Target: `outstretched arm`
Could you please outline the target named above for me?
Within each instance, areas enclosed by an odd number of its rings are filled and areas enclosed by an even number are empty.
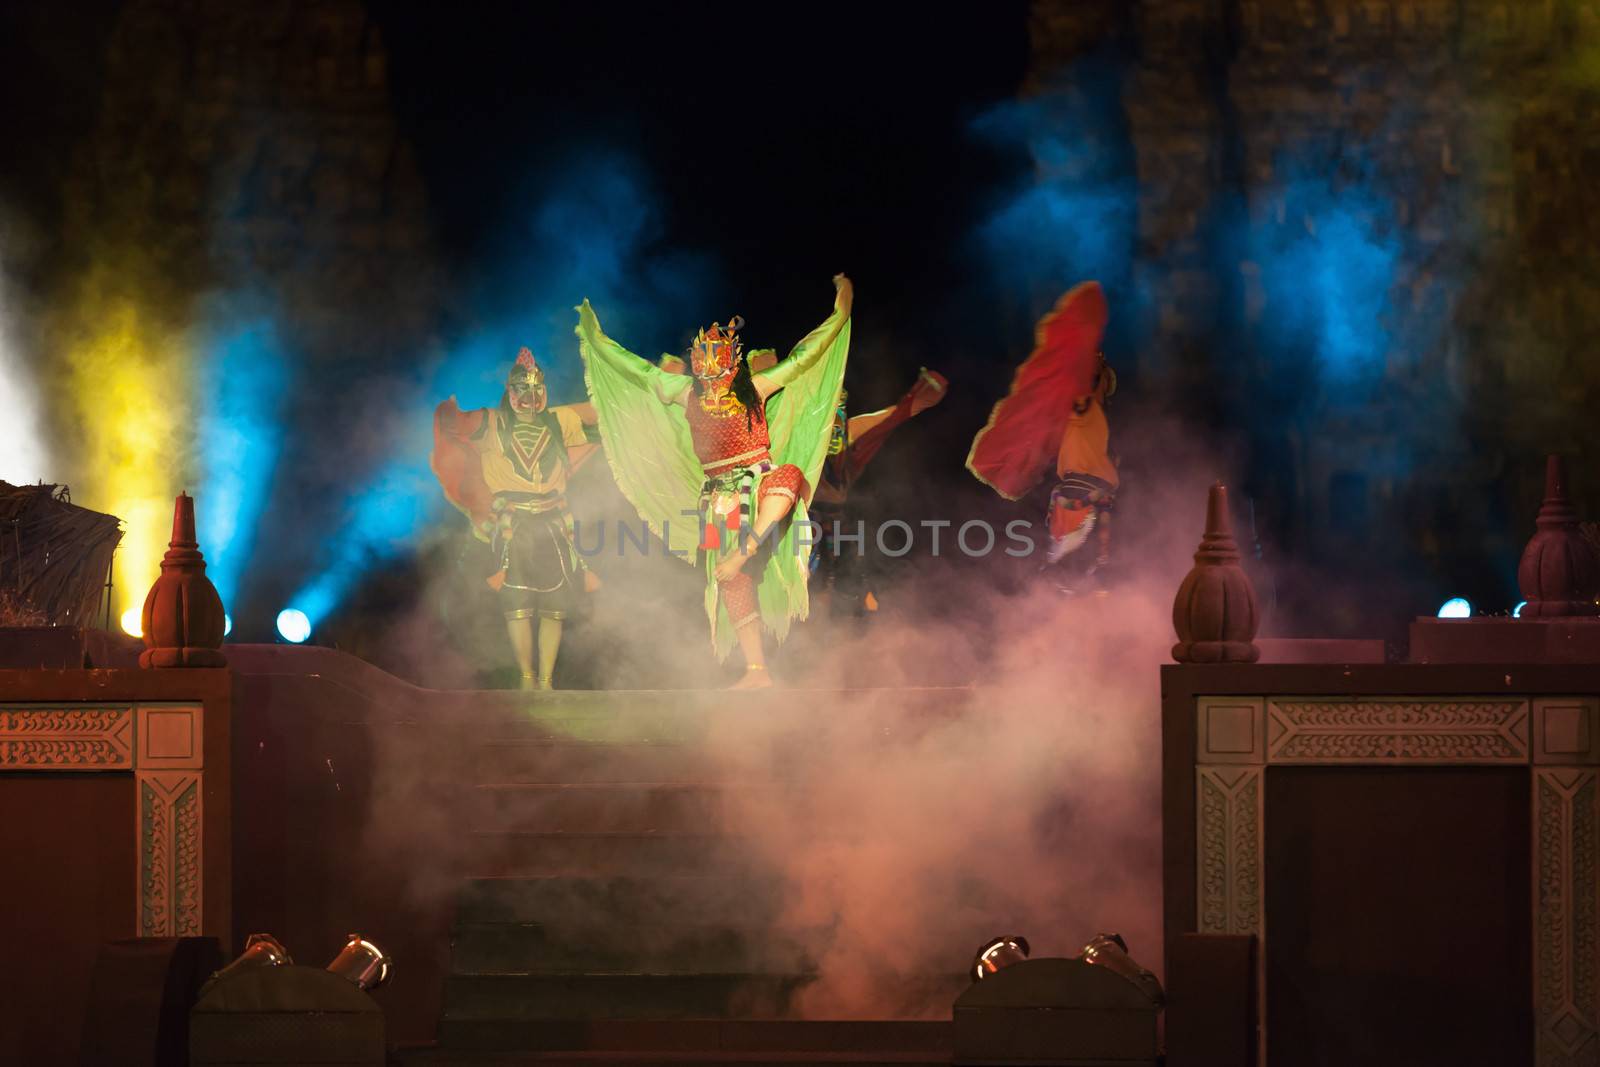
[[[764,400],[816,365],[835,340],[850,316],[853,302],[853,287],[846,275],[838,274],[833,279],[836,290],[834,310],[828,319],[799,342],[786,359],[770,369],[755,375],[753,379],[760,397]]]
[[[649,389],[663,404],[682,404],[690,388],[690,381],[687,376],[669,373],[625,349],[605,335],[592,308],[586,298],[578,308],[579,322],[576,329],[580,351],[586,365],[596,360],[603,361],[615,373],[614,377],[631,385]]]
[[[491,507],[493,495],[483,479],[480,455],[489,445],[488,412],[483,409],[461,412],[453,396],[436,408],[434,420],[434,448],[430,458],[430,466],[438,479],[447,499],[471,521],[474,533],[480,540],[488,541],[495,524]]]

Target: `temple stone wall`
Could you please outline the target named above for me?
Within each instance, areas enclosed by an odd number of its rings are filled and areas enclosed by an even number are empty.
[[[1140,315],[1136,352],[1116,355],[1135,367],[1140,390],[1177,396],[1203,391],[1215,402],[1217,437],[1245,439],[1245,481],[1281,553],[1333,560],[1352,552],[1445,575],[1476,559],[1514,559],[1531,526],[1545,451],[1591,452],[1574,487],[1587,514],[1595,517],[1600,479],[1589,476],[1600,361],[1590,352],[1600,325],[1600,217],[1584,201],[1600,151],[1600,6],[1592,0],[1144,0],[1126,5],[1040,0],[1033,5],[1031,92],[1045,94],[1083,78],[1085,56],[1117,50],[1121,106],[1135,166],[1138,232],[1129,253]],[[1363,353],[1377,368],[1359,388],[1338,388],[1307,370],[1308,354],[1285,350],[1273,327],[1293,310],[1297,286],[1266,276],[1239,232],[1266,242],[1315,231],[1320,218],[1296,192],[1296,183],[1322,183],[1396,251],[1377,350]]]
[[[68,279],[164,296],[175,320],[181,320],[198,293],[255,291],[279,303],[302,345],[314,350],[319,362],[346,353],[357,356],[427,329],[428,301],[411,298],[426,290],[431,271],[425,200],[420,176],[390,110],[385,45],[358,0],[237,4],[218,0],[133,0],[122,9],[109,43],[98,115],[72,166],[64,192],[66,247],[79,252]]]

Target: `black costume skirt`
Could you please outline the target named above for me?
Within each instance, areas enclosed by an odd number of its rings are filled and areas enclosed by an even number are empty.
[[[583,576],[572,540],[569,513],[562,507],[541,512],[511,511],[510,537],[498,536],[496,547],[505,570],[505,581],[499,593],[506,618],[563,618],[575,608],[582,589]]]

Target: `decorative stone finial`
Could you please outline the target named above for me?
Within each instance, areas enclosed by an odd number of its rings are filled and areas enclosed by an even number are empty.
[[[1584,536],[1575,511],[1567,496],[1565,461],[1560,455],[1548,455],[1544,499],[1536,521],[1536,531],[1524,549],[1518,569],[1518,583],[1525,602],[1520,618],[1588,616],[1600,615],[1600,607],[1594,602],[1600,593],[1600,559],[1592,542]]]
[[[1220,482],[1209,489],[1206,530],[1194,557],[1195,564],[1183,581],[1173,604],[1173,622],[1179,640],[1172,650],[1173,659],[1181,663],[1254,663],[1260,655],[1253,641],[1259,622],[1255,591],[1239,563],[1240,555],[1231,531],[1226,488]]]
[[[224,608],[214,587],[205,574],[205,562],[196,542],[193,498],[184,493],[176,498],[172,537],[160,567],[161,573],[150,589],[142,610],[143,639],[146,647],[139,660],[141,667],[221,667],[227,662],[220,649],[225,630]]]

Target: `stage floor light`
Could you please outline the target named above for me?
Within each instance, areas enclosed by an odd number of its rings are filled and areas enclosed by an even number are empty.
[[[245,970],[257,967],[276,967],[293,965],[293,959],[278,939],[267,933],[255,933],[248,936],[243,952],[230,963],[213,974],[212,980],[221,980]]]
[[[225,613],[224,618],[224,635],[225,637],[231,634],[232,625],[231,616]]]
[[[120,624],[125,633],[133,637],[142,637],[142,608],[134,607],[124,611],[120,617]]]
[[[1527,600],[1519,601],[1512,611],[1512,616],[1515,618],[1520,618],[1522,611],[1527,605]]]
[[[276,624],[278,632],[285,641],[296,644],[305,642],[310,637],[311,627],[308,617],[299,609],[289,608],[278,613]]]
[[[1017,935],[995,937],[984,944],[975,955],[969,974],[972,981],[977,982],[1007,966],[1027,958],[1029,954],[1029,946],[1026,939]]]
[[[1153,1005],[1165,1005],[1165,993],[1159,981],[1152,972],[1135,962],[1128,953],[1126,941],[1117,933],[1101,933],[1085,945],[1078,958],[1087,963],[1104,967],[1130,981],[1149,997]]]
[[[1459,619],[1470,618],[1473,613],[1472,605],[1467,599],[1460,597],[1455,597],[1446,601],[1438,610],[1437,617],[1443,619]]]
[[[351,933],[344,948],[325,969],[344,978],[363,990],[370,992],[380,987],[390,978],[391,962],[375,944],[356,933]]]

